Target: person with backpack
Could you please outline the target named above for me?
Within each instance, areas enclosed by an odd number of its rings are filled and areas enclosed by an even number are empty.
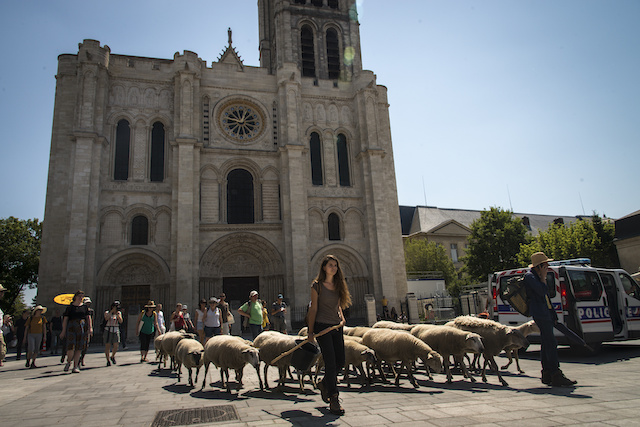
[[[252,290],[249,295],[250,300],[242,305],[238,310],[238,313],[242,316],[248,319],[249,326],[253,340],[263,331],[262,325],[263,323],[263,307],[261,303],[258,299],[258,293],[256,290]]]
[[[47,309],[39,304],[33,310],[31,315],[27,321],[23,342],[27,342],[27,358],[25,366],[29,368],[37,368],[35,361],[43,344],[46,346],[47,320],[43,315]]]
[[[123,321],[122,312],[121,314],[119,303],[116,301],[111,304],[110,309],[103,314],[103,341],[105,348],[106,366],[111,366],[111,363],[116,364],[115,356],[118,350],[118,347],[121,339],[120,334],[120,325]],[[109,354],[111,350],[111,357]]]
[[[531,270],[524,275],[524,282],[527,293],[530,313],[540,330],[541,346],[540,354],[542,367],[541,376],[541,383],[557,387],[573,387],[577,382],[569,379],[560,371],[557,350],[557,343],[554,333],[554,325],[558,320],[549,298],[546,280],[549,264],[553,259],[548,258],[543,252],[538,252],[531,255]]]

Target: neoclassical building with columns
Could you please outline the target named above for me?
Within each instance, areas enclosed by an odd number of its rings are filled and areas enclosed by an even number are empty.
[[[117,55],[97,40],[84,40],[76,53],[59,55],[37,302],[50,305],[55,295],[82,289],[92,298],[98,313],[118,298],[132,315],[149,299],[164,303],[166,313],[179,301],[194,306],[198,300],[223,293],[236,305],[246,301],[250,290],[255,289],[270,303],[282,292],[292,308],[293,321],[301,319],[309,299],[309,287],[326,253],[339,257],[355,302],[350,316],[364,317],[364,294],[387,298],[397,305],[407,289],[386,90],[372,72],[361,69],[359,28],[354,0],[258,0],[260,67],[245,65],[233,46],[231,30],[227,48],[218,60],[209,64],[188,50],[166,59]]]

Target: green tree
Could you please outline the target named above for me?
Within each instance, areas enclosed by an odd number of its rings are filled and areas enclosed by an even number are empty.
[[[488,211],[482,211],[480,218],[471,224],[471,233],[469,237],[469,244],[463,260],[466,264],[466,270],[472,280],[486,281],[489,274],[494,272],[517,267],[520,245],[528,243],[527,229],[519,218],[513,216],[513,212],[492,206]]]
[[[25,287],[33,288],[37,285],[40,251],[40,242],[42,226],[38,219],[22,220],[12,217],[0,219],[0,282],[8,289],[1,303],[2,310],[6,313],[16,314],[22,306],[21,295]]]
[[[452,296],[458,298],[460,291],[460,287],[457,278],[457,271],[452,261],[448,256],[445,249],[442,245],[438,245],[434,242],[430,242],[425,239],[407,239],[404,243],[405,259],[407,272],[416,272],[435,271],[442,272],[447,292]]]
[[[551,224],[546,231],[541,231],[531,243],[522,246],[518,256],[520,265],[529,265],[531,253],[542,251],[549,257],[557,260],[579,258],[590,258],[593,266],[615,268],[619,268],[619,261],[613,241],[615,231],[613,223],[604,221],[596,213],[589,219],[582,219],[568,225],[560,224]]]

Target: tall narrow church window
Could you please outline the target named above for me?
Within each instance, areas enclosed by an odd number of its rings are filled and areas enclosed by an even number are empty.
[[[328,234],[329,240],[341,240],[340,233],[340,221],[338,215],[333,213],[328,216]]]
[[[114,180],[127,180],[129,171],[130,131],[130,126],[127,120],[122,119],[118,122],[116,130],[115,155],[114,168]]]
[[[314,38],[312,29],[308,25],[304,25],[301,30],[301,45],[302,67],[302,75],[305,77],[316,77],[315,66]]]
[[[319,133],[313,132],[310,137],[310,149],[311,165],[312,185],[323,185],[322,158],[321,153],[322,151]]]
[[[340,74],[340,57],[339,48],[338,37],[337,33],[335,29],[328,29],[326,33],[327,62],[329,79],[338,79]]]
[[[228,174],[227,181],[227,223],[232,224],[241,224],[254,223],[254,188],[252,174],[243,169],[235,169]]]
[[[348,151],[346,137],[344,134],[339,134],[337,140],[337,152],[338,164],[339,178],[340,186],[351,186],[349,166]]]
[[[165,134],[164,125],[160,122],[155,122],[153,125],[151,135],[151,146],[150,169],[150,180],[153,182],[161,182],[164,180],[165,138]]]
[[[209,97],[205,96],[203,100],[203,141],[205,146],[208,146],[210,141],[210,102]]]
[[[339,1],[337,0],[328,0],[328,6],[333,9],[338,9],[339,7]]]
[[[134,217],[132,221],[131,232],[131,245],[148,245],[148,228],[148,219],[143,215],[139,215]]]

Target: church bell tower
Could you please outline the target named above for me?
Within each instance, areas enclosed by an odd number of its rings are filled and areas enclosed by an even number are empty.
[[[302,76],[318,80],[322,79],[350,81],[354,74],[362,70],[359,29],[355,0],[258,0],[259,12],[260,66],[268,69],[270,74],[274,74],[287,63],[296,64]]]

